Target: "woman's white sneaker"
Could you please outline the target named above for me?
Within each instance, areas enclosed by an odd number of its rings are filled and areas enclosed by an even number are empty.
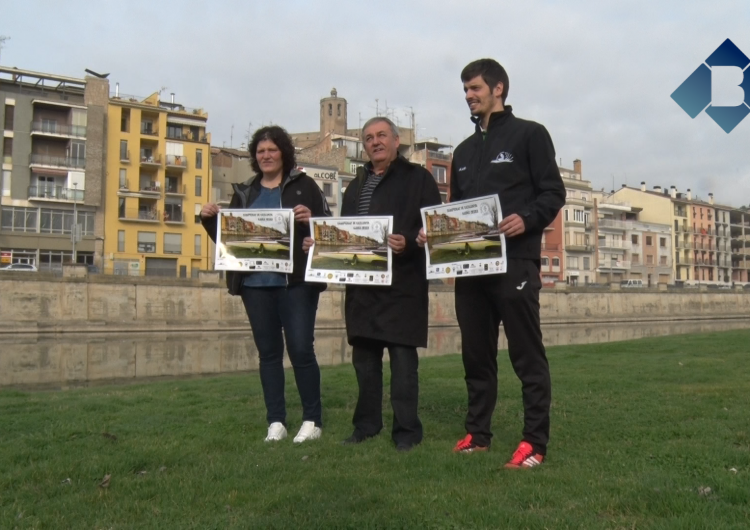
[[[318,439],[322,436],[322,431],[320,427],[315,426],[314,422],[310,421],[304,421],[298,433],[295,437],[293,441],[295,443],[301,443],[307,440],[313,440]]]
[[[287,437],[287,431],[283,424],[279,422],[275,422],[269,425],[268,430],[267,436],[264,441],[266,442],[273,441],[279,441]]]

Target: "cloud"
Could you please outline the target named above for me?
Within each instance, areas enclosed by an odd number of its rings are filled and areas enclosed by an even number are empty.
[[[14,2],[4,7],[0,33],[13,36],[1,53],[4,65],[82,77],[84,68],[112,72],[111,82],[119,81],[121,91],[144,96],[165,86],[185,106],[207,108],[214,142],[239,145],[248,127],[274,122],[294,132],[317,130],[319,102],[334,86],[348,102],[350,128],[387,108],[401,125],[410,126],[413,108],[420,137],[434,137],[455,145],[472,132],[458,73],[468,61],[486,56],[498,59],[510,73],[510,104],[519,117],[542,122],[550,132],[563,165],[571,168],[573,159],[582,159],[584,176],[600,189],[623,184],[674,185],[702,196],[713,190],[718,201],[738,206],[750,202],[750,118],[728,135],[703,113],[692,121],[668,96],[727,37],[750,55],[750,11],[745,0],[714,1],[708,10],[704,1],[658,2],[533,1],[517,3],[477,0],[470,3],[450,0],[365,3],[321,1],[237,2],[220,1],[97,3],[75,0],[64,4],[48,1]]]

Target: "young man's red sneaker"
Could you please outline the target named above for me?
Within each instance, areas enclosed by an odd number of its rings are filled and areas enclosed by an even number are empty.
[[[461,440],[459,440],[453,450],[453,452],[458,453],[467,453],[488,451],[490,446],[481,446],[474,443],[472,434],[467,434],[466,437]]]
[[[528,468],[540,465],[544,460],[544,455],[535,452],[531,444],[525,442],[521,442],[509,461],[505,464],[505,468]]]

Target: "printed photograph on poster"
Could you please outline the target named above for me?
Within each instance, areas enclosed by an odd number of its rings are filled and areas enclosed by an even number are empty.
[[[493,195],[421,209],[422,220],[427,238],[425,249],[427,261],[427,279],[449,278],[505,273],[507,266],[505,254],[505,238],[497,228],[502,216],[499,198]]]
[[[291,273],[293,269],[293,249],[291,243],[294,239],[294,215],[291,209],[224,209],[219,212],[216,245],[215,270],[252,271],[270,271],[284,273]]]
[[[391,233],[392,217],[363,217],[342,217],[310,218],[311,233],[315,243],[309,252],[305,277],[306,281],[366,285],[391,285],[392,269],[392,253],[387,244],[387,236]]]

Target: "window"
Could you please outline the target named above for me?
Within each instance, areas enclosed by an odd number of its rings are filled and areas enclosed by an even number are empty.
[[[639,237],[638,235],[631,235],[631,241],[633,245],[638,245]]]
[[[124,168],[120,168],[119,175],[119,188],[122,189],[128,189],[127,176],[127,170]]]
[[[125,231],[123,230],[118,230],[118,252],[124,252],[125,250]]]
[[[545,256],[542,256],[541,259],[541,265],[545,267],[549,265],[549,258]]]
[[[6,230],[18,232],[37,232],[37,208],[12,207],[4,206],[2,209],[2,220],[1,224],[2,230]]]
[[[73,223],[73,210],[47,209],[42,208],[40,214],[40,233],[63,234],[71,234]],[[93,235],[94,223],[94,212],[86,211],[77,211],[77,224],[81,225],[81,235],[86,236]]]
[[[640,263],[640,255],[638,254],[632,254],[632,263],[636,264]]]
[[[666,246],[666,238],[662,237],[660,237],[660,247],[665,248]]]
[[[646,241],[646,246],[653,246],[652,237],[653,236],[647,236],[645,237]]]
[[[76,167],[82,167],[86,157],[85,152],[85,143],[73,141],[70,145],[70,153],[69,155]]]
[[[574,198],[576,197],[576,193],[575,190],[567,189],[566,190],[566,197],[569,198]]]
[[[200,234],[196,234],[194,238],[194,255],[199,256],[201,255],[201,236]]]
[[[432,174],[436,182],[440,184],[445,184],[447,181],[447,174],[446,167],[437,165],[432,165]]]
[[[333,187],[332,183],[323,183],[323,190],[325,197],[330,198],[333,196]]]
[[[648,265],[653,265],[654,263],[654,256],[652,255],[647,255],[646,257],[646,261]]]
[[[156,253],[156,232],[142,232],[138,231],[138,244],[137,251],[140,253]]]
[[[358,168],[363,166],[363,164],[359,163],[350,163],[350,171],[352,174],[356,174]]]
[[[331,116],[332,116],[332,104],[329,103],[328,108],[328,115]]]
[[[582,210],[574,210],[574,220],[577,222],[585,222],[584,211]]]
[[[576,257],[569,257],[571,256],[567,257],[567,267],[570,269],[578,269],[578,258]]]
[[[130,110],[130,109],[123,108],[121,112],[121,132],[129,132]]]
[[[590,270],[590,258],[588,257],[583,257],[583,270]]]
[[[196,169],[202,169],[202,150],[197,148],[196,152],[196,156],[195,165]]]
[[[127,140],[121,140],[120,143],[120,160],[123,161],[129,161],[128,144]]]
[[[153,126],[153,122],[150,120],[142,120],[141,123],[141,134],[146,134],[151,135],[154,133]]]
[[[168,123],[167,128],[167,138],[178,139],[182,139],[182,128],[181,126],[169,125]]]
[[[183,216],[182,205],[182,198],[167,197],[165,200],[164,209],[164,221],[179,222],[184,222]]]
[[[5,164],[11,164],[12,162],[13,142],[13,138],[5,137],[3,140],[3,158],[2,162]]]
[[[337,104],[337,114],[340,118],[341,114],[341,104]]]
[[[164,233],[164,253],[173,254],[181,254],[182,234]]]
[[[569,212],[566,208],[564,211],[564,219],[565,221],[569,221]]]
[[[200,197],[202,196],[202,177],[196,175],[195,180],[195,196]]]
[[[195,204],[194,207],[194,220],[195,224],[201,224],[201,220],[200,213],[202,209],[202,205],[200,204]]]
[[[667,265],[667,256],[660,256],[660,265]]]
[[[57,121],[52,119],[46,118],[41,119],[41,131],[54,134],[57,132]]]
[[[5,106],[4,119],[4,130],[12,131],[14,123],[14,112],[15,106],[6,104]]]
[[[553,257],[552,260],[552,266],[555,267],[559,267],[560,265],[560,259],[557,257]]]
[[[11,182],[11,171],[5,169],[2,173],[2,196],[10,196]]]

